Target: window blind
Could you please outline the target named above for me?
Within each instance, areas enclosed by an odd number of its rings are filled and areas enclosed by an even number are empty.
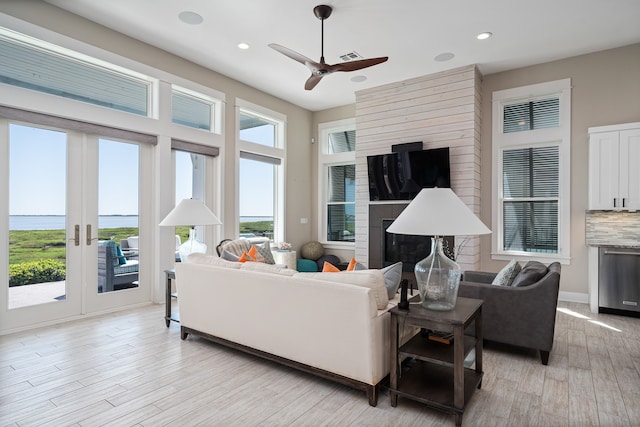
[[[507,133],[548,128],[554,128],[559,126],[559,98],[555,97],[548,99],[524,102],[520,103],[505,105],[503,111],[503,133]]]
[[[211,126],[213,111],[212,104],[205,101],[181,92],[174,90],[172,92],[172,122],[178,124],[198,129],[211,130]]]
[[[350,130],[346,131],[338,132],[333,132],[329,134],[329,146],[328,148],[329,154],[334,154],[338,153],[351,152],[355,151],[355,130]]]
[[[504,150],[503,157],[503,243],[505,250],[532,252],[558,252],[559,201],[559,146],[554,146],[508,150]]]
[[[150,82],[145,80],[52,51],[0,36],[0,82],[7,84],[118,110],[144,116],[148,116]]]

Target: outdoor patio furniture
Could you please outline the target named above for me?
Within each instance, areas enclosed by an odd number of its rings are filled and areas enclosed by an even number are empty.
[[[118,254],[118,247],[114,241],[100,241],[98,245],[98,293],[108,292],[133,286],[138,280],[138,260],[127,260],[122,253]]]

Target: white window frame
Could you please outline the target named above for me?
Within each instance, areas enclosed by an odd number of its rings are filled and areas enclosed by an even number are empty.
[[[571,79],[565,79],[493,92],[492,125],[492,168],[493,172],[492,187],[493,210],[492,215],[492,260],[509,260],[514,259],[521,261],[537,260],[544,262],[559,261],[564,264],[570,264],[570,171],[571,125]],[[543,146],[559,146],[558,249],[558,253],[539,253],[505,250],[503,246],[504,233],[503,228],[503,154],[505,150],[538,147]],[[547,98],[556,95],[559,99],[559,127],[508,133],[503,133],[503,110],[505,105]]]
[[[241,152],[267,157],[279,160],[280,164],[276,166],[275,174],[274,209],[274,232],[273,239],[274,243],[285,241],[286,218],[285,213],[285,199],[286,191],[285,187],[286,159],[286,133],[287,117],[283,114],[238,98],[236,98],[236,157],[236,188],[237,194],[236,201],[235,230],[239,232],[240,224],[239,206],[240,200],[240,182],[239,178],[240,170],[240,160]],[[260,117],[275,125],[275,148],[252,142],[240,140],[240,118],[241,112]]]
[[[328,175],[329,167],[356,164],[355,151],[349,152],[329,154],[329,134],[342,131],[350,131],[356,129],[356,118],[346,119],[322,123],[318,124],[319,153],[318,151],[318,219],[318,232],[319,240],[326,248],[333,249],[355,249],[355,242],[328,241],[327,237],[328,229],[328,187],[329,189]]]

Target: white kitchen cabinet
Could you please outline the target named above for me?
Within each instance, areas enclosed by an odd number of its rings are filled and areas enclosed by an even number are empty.
[[[629,124],[589,128],[589,196],[588,209],[593,210],[640,210],[640,123],[631,123]]]

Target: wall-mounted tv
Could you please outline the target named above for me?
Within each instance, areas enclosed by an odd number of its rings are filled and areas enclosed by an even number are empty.
[[[422,188],[450,188],[450,180],[449,147],[415,151],[406,151],[367,157],[370,201],[386,200],[412,200]]]

